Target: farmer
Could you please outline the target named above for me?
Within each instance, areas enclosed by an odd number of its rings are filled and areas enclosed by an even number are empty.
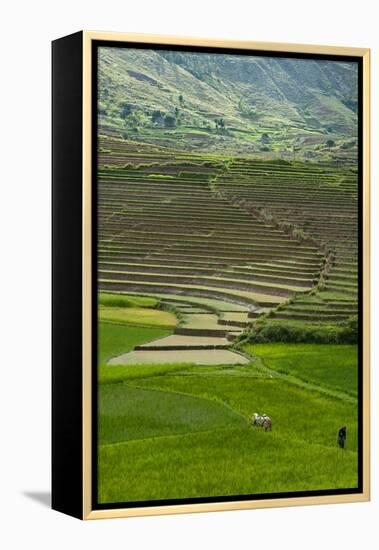
[[[338,438],[337,440],[339,447],[343,449],[345,447],[346,435],[346,427],[341,427],[338,433]]]

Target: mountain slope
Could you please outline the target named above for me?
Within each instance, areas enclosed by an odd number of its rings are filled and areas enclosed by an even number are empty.
[[[216,54],[121,48],[99,48],[99,123],[102,131],[135,138],[137,133],[141,141],[156,142],[216,152],[263,153],[330,157],[334,154],[354,156],[356,147],[357,111],[357,68],[356,63]]]

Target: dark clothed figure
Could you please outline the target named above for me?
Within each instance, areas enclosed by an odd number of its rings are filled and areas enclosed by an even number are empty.
[[[346,427],[341,427],[338,433],[338,437],[337,441],[340,448],[345,448],[346,434]]]

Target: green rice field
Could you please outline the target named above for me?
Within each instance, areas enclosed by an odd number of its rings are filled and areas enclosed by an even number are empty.
[[[357,371],[356,346],[285,344],[261,344],[249,347],[251,361],[248,366],[211,367],[182,365],[100,367],[99,402],[99,502],[111,502],[267,493],[357,487],[357,412],[354,377]],[[101,322],[100,347],[108,350],[103,359],[110,356],[113,345],[116,353],[127,350],[138,341],[149,340],[158,329],[117,325]],[[251,414],[256,411],[269,413],[273,423],[273,430],[267,433],[251,426]],[[336,444],[337,430],[343,424],[348,426],[347,448],[342,451]],[[288,372],[307,381],[307,372],[311,372],[309,389],[306,382],[301,386],[288,382],[281,374]],[[336,377],[328,366],[331,360],[337,361],[340,376]],[[341,388],[344,379],[350,380],[349,392],[344,393]],[[338,397],[330,397],[327,387],[339,390]],[[114,373],[108,377],[102,373],[107,369]],[[122,333],[126,343],[122,350]]]

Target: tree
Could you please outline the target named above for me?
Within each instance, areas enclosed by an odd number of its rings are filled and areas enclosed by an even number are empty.
[[[164,124],[166,128],[171,128],[175,127],[175,120],[174,116],[170,115],[166,115],[164,120]]]
[[[154,123],[162,123],[164,119],[164,117],[163,113],[159,110],[154,110],[151,116],[153,124]]]
[[[220,128],[221,129],[225,129],[225,122],[223,118],[219,118],[221,119],[215,119],[215,123],[216,129]]]
[[[328,140],[326,143],[327,147],[329,147],[330,148],[335,146],[335,142],[332,140]]]
[[[179,102],[183,107],[184,101],[184,99],[182,94],[180,94],[179,97]]]
[[[122,118],[125,118],[130,115],[132,111],[132,107],[130,104],[126,103],[124,103],[120,108],[120,113]]]

